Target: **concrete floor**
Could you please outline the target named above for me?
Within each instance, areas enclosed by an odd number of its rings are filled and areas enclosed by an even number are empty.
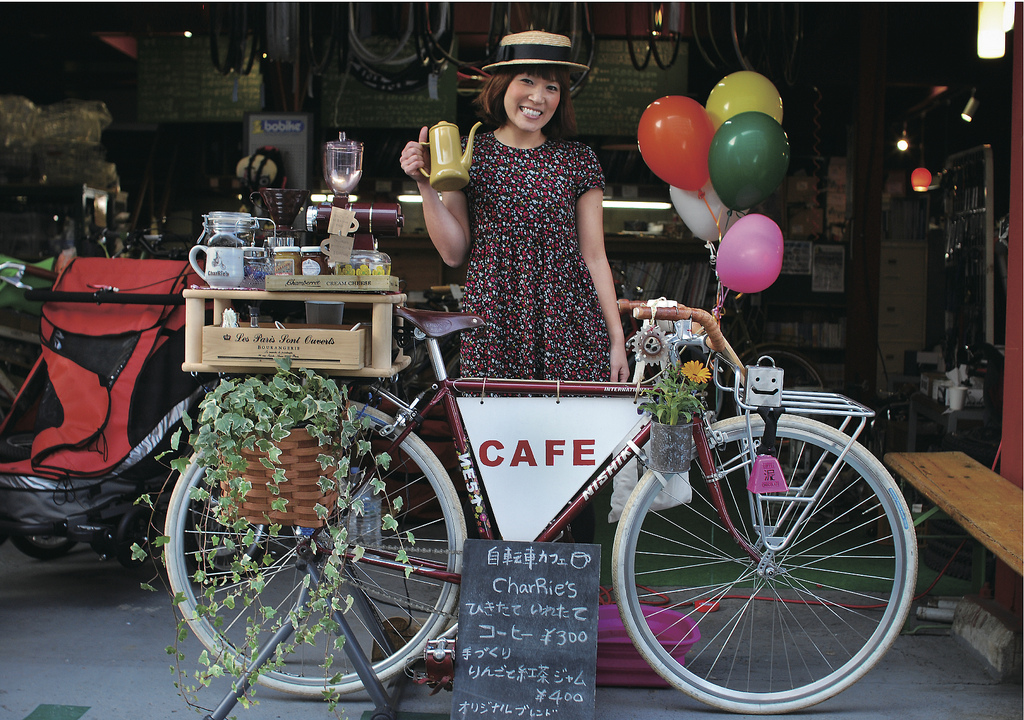
[[[165,648],[173,641],[175,623],[168,595],[141,590],[138,583],[151,580],[151,573],[129,571],[112,561],[102,562],[88,547],[78,547],[61,559],[44,562],[27,558],[8,542],[0,546],[0,720],[158,720],[200,717],[178,697]],[[943,629],[902,636],[881,663],[852,688],[799,716],[851,720],[1020,720],[1024,715],[1021,684],[996,683],[985,673],[984,666]],[[598,720],[659,720],[668,718],[729,717],[672,690],[598,688],[595,715]],[[251,720],[332,718],[324,704],[261,690],[259,705],[247,710],[238,705],[234,716]],[[419,714],[448,717],[452,694],[445,691],[431,697],[426,687],[409,685],[392,689],[401,717],[414,718]],[[364,698],[350,697],[339,715],[357,720],[372,706]],[[218,688],[200,701],[213,708],[225,690]],[[190,638],[184,643],[190,659],[195,657],[198,644]]]

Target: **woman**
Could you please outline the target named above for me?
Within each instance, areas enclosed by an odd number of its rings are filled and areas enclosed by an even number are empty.
[[[569,70],[587,68],[568,61],[570,46],[568,37],[533,31],[506,36],[502,41],[498,61],[483,68],[492,73],[476,101],[480,118],[497,129],[476,136],[469,184],[462,190],[437,194],[419,169],[429,170],[429,156],[421,142],[428,140],[427,127],[421,128],[419,142],[409,142],[401,154],[401,169],[419,185],[428,234],[446,264],[455,267],[469,261],[463,308],[488,320],[486,328],[461,335],[463,377],[621,381],[629,380],[625,346],[610,267],[605,253],[602,203],[604,178],[595,154],[587,145],[564,139],[577,130],[569,90]]]

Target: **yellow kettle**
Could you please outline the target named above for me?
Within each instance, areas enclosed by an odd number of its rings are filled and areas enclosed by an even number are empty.
[[[475,132],[483,124],[478,122],[473,126],[468,136],[465,151],[461,152],[459,129],[455,124],[442,120],[428,130],[428,141],[421,144],[430,147],[431,170],[429,174],[421,167],[420,172],[429,179],[431,187],[440,192],[459,190],[469,183],[469,170],[472,160],[472,149]]]

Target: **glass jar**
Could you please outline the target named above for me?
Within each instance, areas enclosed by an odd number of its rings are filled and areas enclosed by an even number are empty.
[[[329,273],[327,257],[323,253],[319,245],[302,246],[300,251],[301,255],[301,275],[310,276],[325,274]]]
[[[340,275],[390,275],[391,267],[391,258],[386,254],[378,250],[360,249],[353,249],[349,263],[336,265],[335,274]]]
[[[273,248],[274,266],[274,275],[297,275],[301,274],[301,261],[300,248],[297,246],[282,246]]]
[[[214,247],[243,247],[252,245],[254,237],[255,219],[247,213],[227,212],[212,212],[204,215],[204,233],[196,243]]]

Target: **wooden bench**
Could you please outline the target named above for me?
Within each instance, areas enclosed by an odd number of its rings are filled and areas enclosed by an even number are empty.
[[[903,453],[887,453],[883,459],[893,473],[913,486],[1019,575],[1024,575],[1024,493],[1020,488],[961,452]]]

